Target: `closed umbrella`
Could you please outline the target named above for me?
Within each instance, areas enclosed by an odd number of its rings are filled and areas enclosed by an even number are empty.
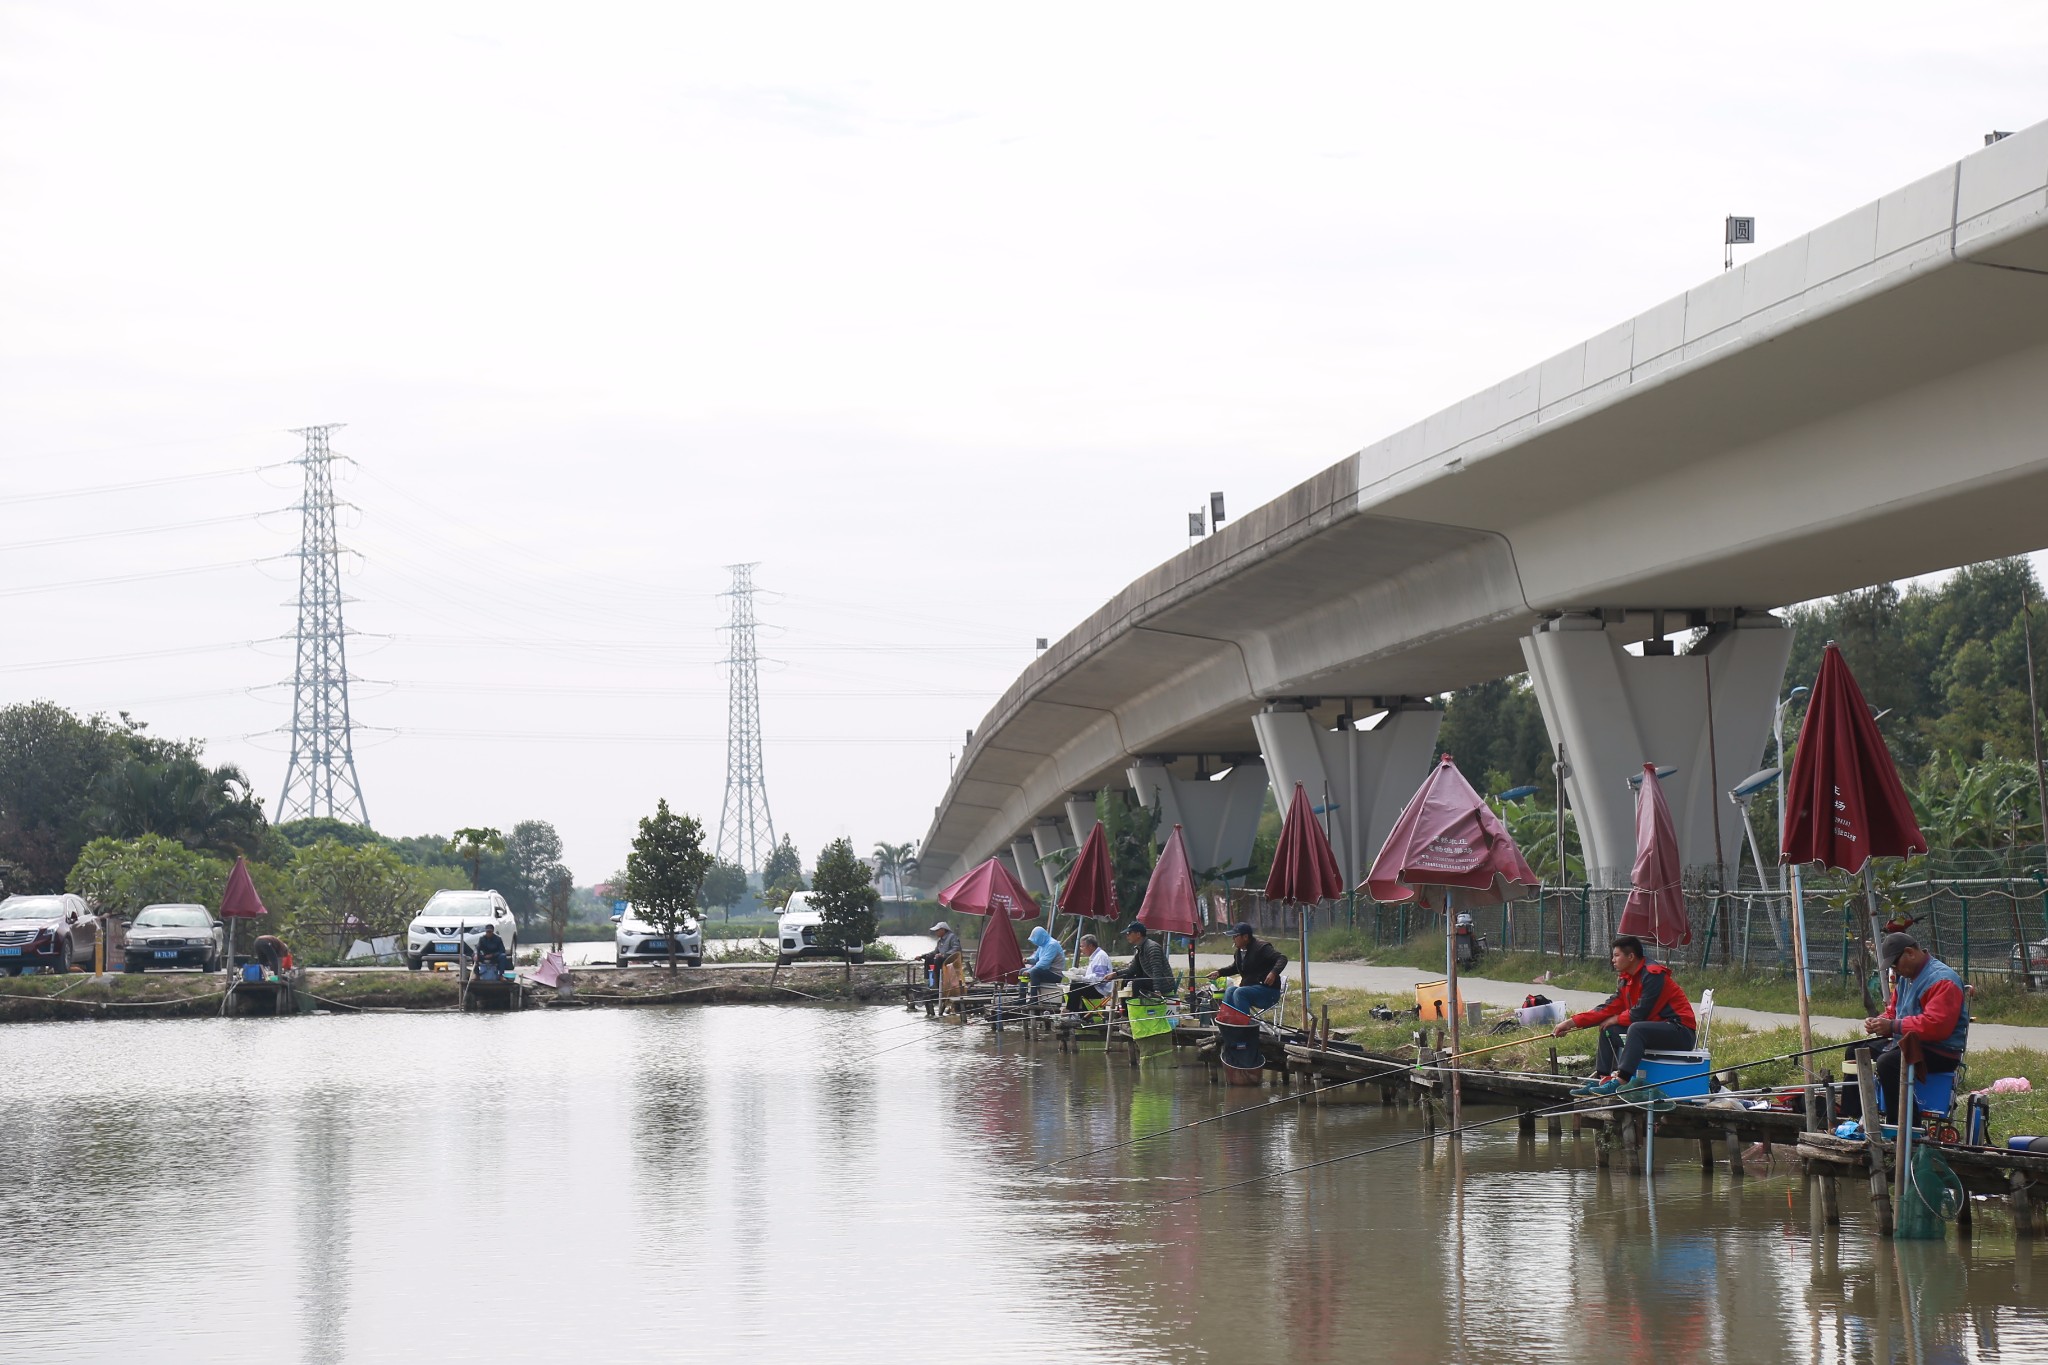
[[[1365,887],[1378,902],[1400,902],[1417,896],[1418,891],[1441,898],[1445,919],[1446,965],[1452,1053],[1459,1051],[1459,1013],[1454,925],[1454,903],[1499,904],[1513,896],[1513,885],[1538,886],[1538,880],[1501,821],[1457,769],[1450,755],[1444,755],[1402,812],[1368,874]],[[1452,1128],[1461,1127],[1461,1097],[1456,1068],[1451,1071]]]
[[[222,897],[221,916],[227,923],[227,968],[231,976],[235,970],[234,951],[235,921],[242,918],[261,918],[268,913],[256,889],[245,857],[238,856],[232,869]]]
[[[1175,824],[1155,865],[1136,919],[1154,932],[1183,934],[1189,938],[1189,986],[1193,987],[1194,961],[1194,939],[1200,930],[1195,883],[1181,825]]]
[[[1308,938],[1311,908],[1323,901],[1344,895],[1346,888],[1322,824],[1317,821],[1303,783],[1297,782],[1286,812],[1264,894],[1267,900],[1297,905],[1301,910],[1301,969],[1304,1029],[1311,1023]]]
[[[1662,792],[1656,764],[1645,764],[1637,795],[1637,854],[1631,877],[1631,887],[1619,924],[1619,932],[1648,938],[1665,948],[1684,946],[1692,937],[1683,897],[1681,868],[1674,823]]]
[[[1793,865],[1794,931],[1803,1050],[1812,1051],[1807,982],[1808,967],[1800,868],[1810,862],[1863,876],[1874,941],[1882,941],[1870,860],[1880,856],[1907,857],[1927,851],[1928,843],[1917,824],[1894,763],[1861,692],[1834,642],[1828,641],[1812,688],[1786,789],[1785,831],[1780,863]]]
[[[1078,919],[1118,919],[1121,913],[1104,828],[1099,822],[1091,828],[1066,876],[1058,897],[1057,910],[1074,916]]]

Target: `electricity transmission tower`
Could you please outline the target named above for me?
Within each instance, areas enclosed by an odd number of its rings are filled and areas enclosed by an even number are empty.
[[[367,826],[368,818],[352,750],[344,626],[329,435],[340,423],[296,429],[306,440],[299,462],[303,469],[302,536],[290,757],[278,807],[278,821],[321,815]]]
[[[752,571],[755,563],[729,565],[733,583],[725,596],[730,597],[728,672],[729,694],[728,771],[716,851],[718,857],[750,871],[759,871],[777,842],[767,799],[762,751]]]

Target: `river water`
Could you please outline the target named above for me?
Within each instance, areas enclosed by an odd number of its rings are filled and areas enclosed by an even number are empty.
[[[1042,1164],[1283,1095],[1209,1086],[1203,1070],[1081,1056],[880,1008],[733,1006],[449,1015],[11,1025],[0,1031],[0,1359],[41,1362],[766,1361],[1187,1362],[2015,1361],[2048,1359],[2048,1262],[1987,1215],[1971,1243],[1885,1245],[1870,1236],[1854,1194],[1841,1232],[1814,1236],[1805,1187],[1784,1173],[1706,1184],[1690,1163],[1645,1182],[1594,1169],[1590,1139],[1518,1144],[1512,1122],[1450,1145],[1422,1142],[1225,1192],[1203,1191],[1416,1135],[1414,1110],[1280,1105],[1047,1169]]]

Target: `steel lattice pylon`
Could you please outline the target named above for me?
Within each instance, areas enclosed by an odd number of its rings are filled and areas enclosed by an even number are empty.
[[[321,815],[367,826],[367,810],[353,757],[341,585],[329,436],[341,423],[294,429],[304,436],[301,568],[299,586],[290,758],[278,806],[278,821]]]
[[[752,573],[755,563],[729,565],[733,583],[725,595],[731,599],[727,666],[729,685],[728,769],[716,850],[718,857],[753,873],[761,870],[776,841],[766,792],[761,733]]]

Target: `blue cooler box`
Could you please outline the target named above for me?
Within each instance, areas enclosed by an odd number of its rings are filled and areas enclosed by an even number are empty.
[[[1710,1054],[1704,1051],[1688,1052],[1645,1052],[1635,1079],[1641,1082],[1658,1086],[1668,1096],[1675,1099],[1705,1098],[1711,1093]]]

